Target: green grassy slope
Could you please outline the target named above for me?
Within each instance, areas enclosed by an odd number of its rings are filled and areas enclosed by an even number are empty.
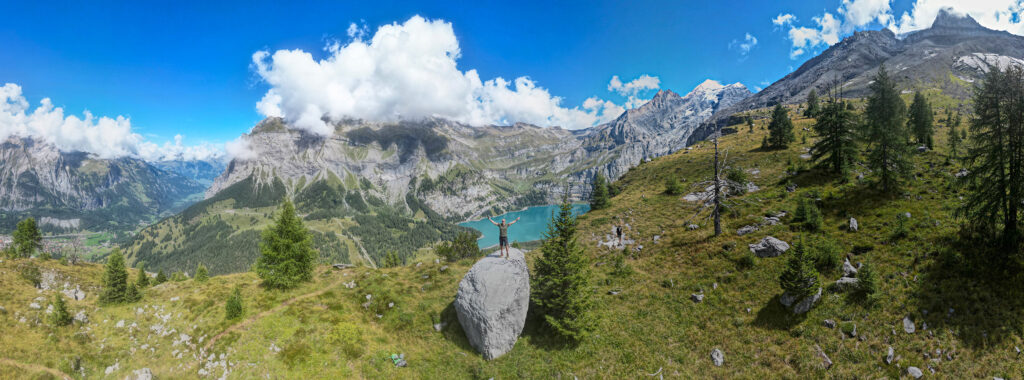
[[[959,167],[945,164],[945,127],[937,130],[937,151],[914,155],[916,177],[896,197],[877,194],[871,175],[845,183],[828,180],[799,157],[814,138],[799,144],[813,120],[795,119],[798,143],[784,151],[760,151],[763,119],[752,133],[744,126],[721,140],[730,165],[759,171],[749,176],[761,190],[736,198],[724,220],[726,234],[716,237],[696,205],[664,193],[665,175],[679,175],[689,192],[710,173],[711,151],[708,143],[638,166],[620,181],[623,191],[612,199],[611,207],[581,216],[579,239],[593,257],[599,320],[597,333],[575,348],[559,345],[540,331],[532,319],[513,351],[493,361],[485,361],[468,346],[451,306],[458,283],[473,261],[450,264],[446,270],[431,261],[383,270],[360,268],[338,271],[320,268],[313,282],[287,292],[263,291],[251,272],[215,277],[203,285],[189,280],[148,289],[141,303],[97,308],[94,289],[85,301],[69,301],[73,313],[84,309],[91,323],[63,328],[32,325],[31,320],[44,312],[27,308],[33,298],[44,295],[16,276],[16,267],[25,261],[0,263],[0,301],[7,311],[0,315],[0,357],[75,373],[71,365],[78,357],[90,378],[119,362],[112,379],[146,366],[160,377],[198,377],[200,367],[221,376],[220,353],[232,379],[269,375],[279,378],[644,378],[658,371],[667,378],[900,378],[911,365],[947,378],[1023,377],[1024,361],[1013,349],[1024,344],[1024,278],[995,274],[979,275],[961,253],[970,252],[956,245],[957,221],[951,215],[960,193],[948,183]],[[818,197],[825,217],[822,231],[814,236],[834,241],[855,262],[871,263],[880,277],[879,295],[873,307],[847,299],[845,295],[826,292],[820,304],[806,315],[792,318],[779,304],[778,278],[787,256],[757,260],[746,270],[739,263],[749,244],[769,235],[791,242],[805,233],[793,230],[788,216],[781,223],[741,237],[734,231],[780,209],[792,212],[799,197]],[[629,224],[625,234],[644,248],[631,247],[625,260],[633,274],[615,276],[613,262],[622,252],[596,246],[619,219]],[[233,286],[241,286],[248,323],[233,329],[222,319],[225,298]],[[95,265],[68,267],[50,261],[39,265],[70,275],[73,283],[96,285],[102,269]],[[354,352],[346,352],[336,332],[358,330]],[[403,352],[410,366],[396,369],[385,356]],[[896,215],[911,212],[904,237],[897,233]],[[725,365],[713,367],[709,353],[717,347],[725,353]],[[917,333],[904,334],[900,320],[909,315],[917,324]],[[836,364],[824,370],[814,346],[819,346]],[[883,362],[888,345],[895,349],[899,366]],[[849,216],[859,219],[860,233],[844,230]],[[0,363],[0,372],[10,370],[21,376],[35,372]],[[229,331],[207,350],[200,348],[222,331]],[[822,272],[827,284],[840,277],[838,271]],[[704,302],[692,303],[690,295],[703,289]],[[840,329],[824,327],[825,318],[839,322]],[[182,332],[190,336],[190,343],[174,344]],[[858,338],[843,336],[855,323]],[[176,331],[161,337],[154,326]],[[115,328],[120,319],[137,329]],[[448,324],[438,333],[432,326],[441,321]],[[785,190],[790,181],[798,186],[794,193]],[[786,175],[787,168],[801,169],[797,175]],[[305,295],[311,295],[282,306],[283,302]],[[692,231],[686,227],[693,222],[702,227]],[[167,323],[155,315],[170,315]]]

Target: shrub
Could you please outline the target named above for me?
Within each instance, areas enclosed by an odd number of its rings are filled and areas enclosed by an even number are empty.
[[[333,330],[330,336],[330,340],[341,348],[342,352],[350,359],[355,359],[361,357],[365,351],[365,343],[360,328],[349,322],[340,322]]]
[[[143,265],[140,264],[138,267],[138,274],[136,282],[136,286],[141,289],[149,286],[150,282]]]
[[[741,168],[735,167],[726,170],[726,179],[729,181],[730,191],[734,194],[740,195],[746,193],[747,189],[747,184],[749,181],[746,173]]]
[[[435,247],[435,253],[446,261],[453,262],[461,259],[475,257],[479,256],[480,250],[477,244],[475,234],[468,232],[461,232],[451,241],[442,242]],[[513,243],[513,248],[518,248],[518,243]]]
[[[154,280],[153,284],[156,285],[162,284],[168,280],[166,275],[163,270],[159,270]]]
[[[858,280],[857,288],[854,294],[857,298],[870,302],[874,299],[874,295],[877,291],[877,277],[871,265],[865,263],[860,269],[857,274]]]
[[[841,250],[835,241],[823,238],[814,240],[810,248],[811,252],[810,256],[814,262],[817,269],[823,272],[832,272],[838,270],[842,264],[841,261]]]
[[[625,251],[620,254],[613,254],[611,267],[612,269],[610,274],[615,277],[627,277],[633,273],[633,269],[625,260],[626,255]]]
[[[225,307],[225,320],[233,320],[238,318],[242,316],[244,311],[243,308],[242,299],[240,291],[240,288],[236,286],[227,300]]]
[[[31,263],[24,263],[18,265],[18,270],[20,277],[28,282],[33,286],[38,288],[41,283],[41,274],[37,266]]]
[[[194,279],[197,282],[206,282],[209,278],[208,271],[206,267],[202,264],[198,264],[195,274]]]
[[[812,199],[808,198],[802,198],[799,202],[794,215],[794,222],[804,230],[814,232],[821,230],[822,220],[822,214]]]
[[[131,303],[136,302],[142,299],[142,295],[139,289],[136,284],[129,284],[126,290],[125,297],[125,302]]]
[[[672,175],[666,177],[665,187],[666,186],[665,193],[669,195],[678,195],[683,193],[683,189],[677,178]]]
[[[753,254],[748,251],[740,256],[737,262],[737,268],[744,270],[752,268],[756,265],[756,262]]]

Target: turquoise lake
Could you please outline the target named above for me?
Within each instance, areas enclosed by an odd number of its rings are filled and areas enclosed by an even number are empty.
[[[502,218],[510,222],[519,217],[519,221],[509,227],[509,242],[523,242],[540,240],[547,229],[548,222],[554,212],[558,211],[560,205],[548,205],[531,207],[524,210],[511,212],[494,217],[495,222],[500,222]],[[484,248],[498,245],[498,228],[491,223],[488,218],[464,222],[459,226],[469,227],[481,232],[483,236],[478,241],[479,248]],[[585,213],[590,209],[589,204],[573,204],[573,211],[576,216]]]

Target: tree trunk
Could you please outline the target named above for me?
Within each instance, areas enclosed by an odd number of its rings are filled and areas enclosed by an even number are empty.
[[[721,194],[719,172],[719,160],[718,141],[720,134],[717,130],[716,132],[714,142],[714,150],[715,148],[714,156],[714,207],[713,212],[715,236],[719,236],[722,232],[721,227],[720,211],[721,207]]]

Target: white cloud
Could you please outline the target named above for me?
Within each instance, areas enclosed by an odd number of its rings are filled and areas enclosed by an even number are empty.
[[[734,39],[729,45],[730,49],[734,48],[738,50],[742,56],[748,54],[753,47],[757,45],[758,41],[756,37],[747,32],[743,41],[738,40]]]
[[[820,46],[829,46],[838,42],[840,37],[870,25],[882,25],[901,35],[930,27],[941,9],[949,9],[958,14],[970,15],[982,25],[991,29],[1007,31],[1019,35],[1024,35],[1024,0],[917,0],[913,3],[909,12],[905,12],[899,17],[895,17],[891,5],[892,0],[842,0],[836,12],[842,16],[841,20],[828,12],[814,18],[817,27],[794,26],[795,17],[789,14],[781,14],[771,22],[777,26],[789,26],[788,36],[792,43],[791,58],[796,58]]]
[[[905,12],[890,25],[890,29],[899,34],[903,34],[918,30],[929,28],[941,9],[952,9],[955,13],[970,15],[983,26],[993,29],[1006,31],[1019,35],[1024,35],[1024,1],[1018,0],[973,0],[969,1],[957,0],[917,0],[909,12]]]
[[[795,16],[791,14],[780,14],[776,18],[772,19],[772,23],[777,26],[783,26],[791,24],[797,20]]]
[[[615,118],[614,107],[565,107],[560,99],[525,75],[509,81],[500,77],[482,80],[476,70],[461,71],[456,65],[461,52],[451,24],[442,20],[429,20],[416,15],[401,24],[396,23],[380,26],[367,41],[357,27],[349,27],[350,41],[346,44],[336,43],[327,45],[327,57],[319,60],[303,50],[257,51],[252,58],[254,70],[271,87],[255,107],[262,115],[284,117],[291,126],[324,136],[333,132],[327,121],[349,117],[377,121],[440,117],[475,125],[523,122],[544,126],[561,126],[573,129],[588,127]]]
[[[217,157],[220,152],[214,145],[186,146],[181,145],[181,136],[176,136],[174,144],[167,142],[161,146],[145,140],[142,136],[132,131],[130,120],[124,116],[110,117],[96,117],[88,111],[84,111],[82,117],[71,115],[65,116],[63,107],[55,107],[49,98],[43,98],[35,109],[30,109],[30,104],[22,94],[22,87],[13,83],[8,83],[0,87],[0,142],[12,136],[37,138],[53,144],[63,151],[79,151],[91,153],[101,158],[135,157],[147,160],[155,160],[165,157],[184,157],[204,159]]]
[[[660,87],[660,78],[644,74],[633,80],[625,83],[622,82],[618,75],[614,75],[607,86],[608,90],[616,93],[627,98],[624,104],[624,109],[632,109],[641,106],[650,100],[650,98],[645,98],[640,95],[645,93],[649,95],[649,91],[658,90]]]
[[[250,143],[244,135],[236,139],[228,142],[225,144],[225,148],[227,156],[232,159],[243,160],[249,160],[257,158],[257,153],[252,149]]]

